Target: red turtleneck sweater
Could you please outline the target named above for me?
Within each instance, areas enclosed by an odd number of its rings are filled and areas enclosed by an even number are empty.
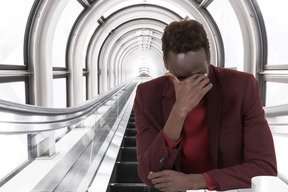
[[[183,128],[179,140],[176,142],[171,141],[163,132],[164,137],[169,148],[176,148],[180,142],[182,155],[181,158],[181,172],[186,173],[203,173],[206,179],[206,184],[208,189],[211,190],[218,188],[218,183],[209,176],[206,172],[214,168],[210,156],[208,142],[208,132],[206,120],[206,110],[205,99],[202,99],[197,106],[188,113],[184,122]]]

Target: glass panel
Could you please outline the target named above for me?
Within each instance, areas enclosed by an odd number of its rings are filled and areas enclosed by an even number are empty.
[[[53,67],[66,67],[65,63],[66,49],[68,38],[73,25],[75,21],[83,9],[83,7],[76,1],[69,1],[62,13],[59,19],[59,21],[56,28],[54,37],[53,42],[52,59],[52,63]]]
[[[287,9],[288,5],[288,1],[286,0],[269,1],[265,0],[267,1],[257,1],[259,5],[262,12],[266,28],[267,33],[268,45],[268,59],[267,64],[288,64],[288,56],[287,51],[288,37],[287,33],[288,29],[288,21],[287,23],[288,14]]]
[[[19,103],[25,104],[26,102],[25,86],[25,82],[10,82],[8,83],[0,83],[0,99],[9,101]]]
[[[15,169],[26,161],[28,160],[28,154],[27,139],[27,135],[0,135],[0,152],[1,156],[0,161],[0,180]]]
[[[68,128],[66,127],[64,128],[55,130],[55,142],[57,142],[61,140],[68,132]]]
[[[59,108],[66,108],[67,106],[66,101],[67,101],[66,84],[66,78],[63,78],[59,79],[53,79],[53,106]]]
[[[288,104],[288,83],[266,82],[266,106],[272,106],[284,104]]]
[[[0,1],[0,41],[0,64],[20,65],[24,64],[23,55],[24,39],[25,29],[29,13],[34,1],[34,0],[19,0],[15,1]]]
[[[67,106],[67,97],[66,78],[62,78],[58,79],[53,79],[53,106],[57,108],[66,108]],[[64,128],[55,130],[55,138],[56,142],[60,140],[61,138],[67,134],[67,129],[66,127]]]
[[[238,71],[243,71],[243,62],[244,57],[243,48],[243,40],[239,24],[236,16],[231,5],[230,5],[229,1],[214,1],[209,7],[208,5],[208,10],[211,14],[215,20],[218,26],[223,39],[225,55],[225,67],[230,68],[237,68]]]
[[[83,76],[83,102],[86,101],[87,96],[86,92],[87,88],[87,76]]]

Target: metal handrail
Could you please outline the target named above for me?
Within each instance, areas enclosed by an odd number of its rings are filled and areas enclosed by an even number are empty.
[[[74,125],[80,122],[92,114],[96,112],[96,110],[103,106],[106,101],[110,99],[113,95],[130,87],[135,87],[137,84],[136,80],[132,80],[122,84],[102,94],[83,103],[78,106],[65,108],[51,108],[28,105],[22,104],[1,100],[0,101],[0,134],[9,134],[30,133],[34,133],[53,130],[58,129],[65,127]]]
[[[3,100],[0,100],[0,134],[9,134],[30,133],[34,133],[58,129],[69,126],[73,125],[80,122],[92,114],[98,109],[113,95],[130,86],[136,86],[137,82],[133,80],[122,84],[100,95],[85,102],[78,106],[65,108],[51,108],[28,105],[11,102]],[[283,105],[267,107],[264,107],[266,117],[284,116],[288,115],[288,104]]]
[[[280,105],[274,106],[264,107],[265,115],[267,117],[285,116],[288,115],[288,104],[283,104],[285,105]]]

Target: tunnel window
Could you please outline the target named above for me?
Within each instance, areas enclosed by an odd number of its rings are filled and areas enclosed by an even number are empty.
[[[53,79],[53,106],[59,108],[63,108],[67,107],[67,99],[66,82],[66,78],[61,78],[59,79]]]
[[[83,100],[84,103],[87,99],[87,75],[83,75],[83,80],[82,78],[83,84],[83,88],[82,86],[83,90],[82,88]]]
[[[25,33],[27,22],[34,0],[27,0],[23,1],[0,1],[0,66],[2,72],[0,80],[0,99],[17,103],[26,104],[27,102],[27,80],[28,78],[26,73],[27,67],[24,66],[24,50],[23,52]],[[14,172],[18,172],[20,167],[28,161],[28,140],[26,134],[14,135],[10,135],[0,134],[0,152],[1,156],[0,161],[0,186],[10,174]],[[4,70],[9,70],[16,76],[9,76],[9,71],[7,74]],[[1,118],[5,119],[2,114]]]
[[[268,59],[267,64],[272,65],[287,64],[288,66],[288,56],[287,52],[288,38],[287,31],[288,33],[288,25],[287,21],[288,15],[287,9],[288,3],[286,0],[279,0],[274,2],[268,1],[258,1],[264,20],[266,29],[268,44]]]
[[[26,102],[25,86],[25,82],[8,82],[6,83],[0,83],[0,99],[9,101],[19,103],[25,104]]]
[[[67,106],[67,84],[67,79],[65,76],[64,78],[60,75],[59,77],[55,76],[53,80],[53,107],[58,108],[66,108]],[[66,127],[63,127],[65,128],[55,130],[54,132],[55,134],[55,141],[57,142],[65,136],[69,131],[70,130]]]
[[[288,83],[272,82],[267,82],[266,85],[266,106],[272,106],[286,104],[288,103]]]
[[[3,177],[7,176],[10,172],[14,170],[28,160],[27,138],[27,135],[23,134],[19,135],[4,135],[0,134],[0,143],[1,141],[0,150],[1,157],[0,160],[0,182]]]
[[[261,10],[265,25],[267,38],[267,62],[265,66],[264,64],[263,74],[266,85],[266,106],[272,106],[279,105],[288,104],[288,56],[287,51],[288,37],[287,33],[288,29],[287,18],[288,14],[286,8],[288,6],[288,2],[284,0],[278,0],[277,3],[272,3],[268,1],[258,1],[259,6]],[[270,78],[271,74],[273,76]]]
[[[243,57],[244,59],[242,36],[238,20],[229,2],[230,1],[215,1],[209,5],[208,10],[211,14],[216,22],[221,34],[223,40],[225,55],[225,62],[224,66],[227,68],[231,68],[236,69],[240,71],[243,71]]]
[[[287,33],[288,29],[287,18],[288,15],[287,10],[288,3],[286,0],[268,1],[261,1],[259,0],[258,3],[261,10],[265,26],[267,38],[267,63],[263,67],[262,71],[264,81],[266,86],[266,96],[265,107],[272,109],[278,112],[277,115],[270,115],[266,113],[268,122],[272,131],[277,159],[277,165],[280,178],[287,178],[288,172],[287,159],[288,159],[286,146],[288,139],[287,135],[288,121],[287,109],[288,101],[288,56],[287,51],[288,37]]]
[[[23,1],[17,1],[17,4],[13,1],[0,1],[0,16],[1,20],[0,25],[0,64],[19,65],[24,65],[23,53],[24,41],[24,35],[29,13],[34,1],[35,0],[27,0]]]
[[[69,35],[74,23],[79,15],[83,9],[83,7],[76,1],[68,1],[67,4],[60,17],[56,28],[54,37],[53,42],[53,47],[52,51],[53,56],[52,57],[53,67],[66,67],[65,62],[66,48]]]

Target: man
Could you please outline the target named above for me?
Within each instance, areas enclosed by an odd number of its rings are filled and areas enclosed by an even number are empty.
[[[272,136],[264,114],[256,80],[251,74],[210,66],[210,51],[208,38],[202,25],[195,20],[184,21],[173,22],[166,27],[162,39],[162,49],[165,66],[169,72],[164,76],[139,85],[137,89],[134,107],[137,132],[137,154],[139,175],[143,182],[162,191],[179,191],[193,189],[226,190],[238,188],[251,188],[251,178],[260,175],[277,175],[276,160]]]

